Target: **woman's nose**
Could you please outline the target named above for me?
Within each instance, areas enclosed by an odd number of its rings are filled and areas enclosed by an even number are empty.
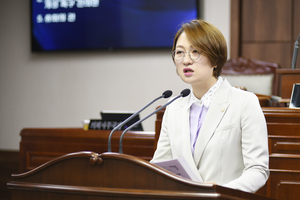
[[[189,52],[185,52],[185,55],[183,59],[183,63],[185,64],[189,64],[193,62],[193,61],[190,57]]]

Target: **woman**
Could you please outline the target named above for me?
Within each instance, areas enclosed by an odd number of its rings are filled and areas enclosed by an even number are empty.
[[[176,72],[184,82],[191,85],[192,91],[188,97],[178,99],[168,106],[163,117],[162,127],[156,151],[151,162],[156,162],[168,160],[180,157],[184,157],[189,165],[199,176],[200,180],[206,183],[214,183],[222,186],[249,192],[255,192],[264,185],[269,175],[268,164],[269,160],[266,122],[258,100],[255,94],[232,87],[227,80],[220,77],[223,66],[227,59],[227,45],[222,33],[214,26],[202,20],[194,20],[189,23],[183,24],[175,37],[173,47],[173,60],[176,66]]]

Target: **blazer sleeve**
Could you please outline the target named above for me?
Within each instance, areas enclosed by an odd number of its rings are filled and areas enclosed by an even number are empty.
[[[241,138],[242,152],[243,160],[245,168],[241,176],[238,178],[224,185],[226,187],[237,189],[249,192],[255,192],[264,185],[267,180],[269,176],[269,164],[268,141],[266,121],[258,100],[255,94],[251,93],[249,98],[246,99],[242,107],[241,114],[241,122],[242,140]]]
[[[157,148],[151,161],[149,162],[157,162],[162,161],[169,160],[173,158],[171,148],[168,132],[168,119],[169,107],[167,107],[163,117],[162,123],[162,127],[160,133],[159,139],[157,144]]]

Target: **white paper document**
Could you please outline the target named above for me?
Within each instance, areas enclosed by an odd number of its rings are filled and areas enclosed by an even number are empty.
[[[155,162],[151,163],[154,164],[167,170],[177,175],[193,180],[193,181],[202,182],[198,177],[198,176],[194,174],[194,173],[189,166],[186,161],[183,157],[181,157],[179,158],[166,161],[159,162]]]

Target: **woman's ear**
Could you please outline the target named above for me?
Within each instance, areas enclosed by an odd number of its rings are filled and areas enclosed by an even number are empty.
[[[217,76],[215,74],[216,71],[218,66],[216,65],[217,66],[213,66],[213,70],[212,75],[217,78]]]

